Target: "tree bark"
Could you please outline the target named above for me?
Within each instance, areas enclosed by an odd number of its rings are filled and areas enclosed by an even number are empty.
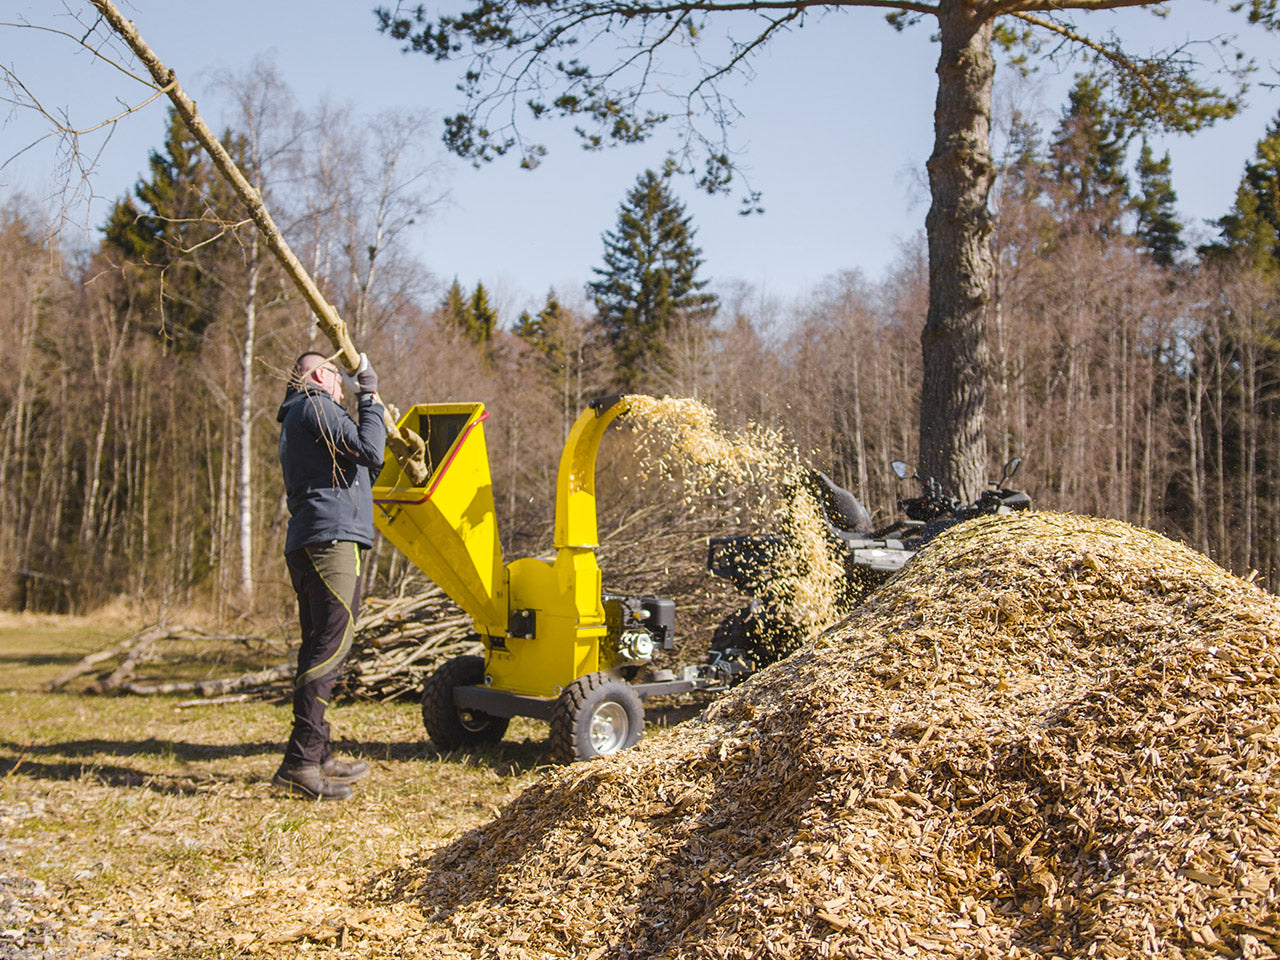
[[[248,246],[248,285],[244,308],[244,338],[241,351],[241,375],[239,413],[236,424],[238,473],[237,480],[239,558],[238,587],[241,598],[251,607],[254,599],[253,564],[253,520],[252,431],[254,411],[253,406],[253,367],[256,345],[256,301],[262,264],[257,239],[250,239]]]
[[[969,0],[943,0],[938,11],[941,51],[937,69],[939,84],[935,113],[935,147],[928,164],[932,201],[926,220],[929,251],[929,306],[922,338],[923,376],[920,411],[920,459],[922,472],[937,478],[945,489],[968,501],[984,487],[986,457],[983,410],[988,363],[986,312],[994,281],[994,263],[990,242],[993,226],[988,198],[995,173],[989,146],[993,60],[990,48],[994,23]]]

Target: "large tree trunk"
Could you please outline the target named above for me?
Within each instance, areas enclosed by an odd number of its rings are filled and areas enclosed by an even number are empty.
[[[941,52],[937,69],[939,84],[935,113],[935,148],[927,164],[933,200],[926,220],[929,252],[929,306],[922,338],[923,375],[920,412],[920,459],[922,472],[938,479],[943,488],[969,501],[983,488],[986,462],[983,410],[987,370],[986,313],[994,282],[994,261],[990,245],[992,219],[987,200],[994,176],[989,144],[993,58],[990,51],[993,23],[976,9],[973,0],[943,0],[939,12]]]

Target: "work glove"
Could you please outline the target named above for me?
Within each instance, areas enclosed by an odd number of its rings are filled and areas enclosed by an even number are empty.
[[[360,353],[360,363],[352,375],[355,380],[358,394],[369,394],[376,393],[378,388],[378,376],[371,366],[365,353]]]

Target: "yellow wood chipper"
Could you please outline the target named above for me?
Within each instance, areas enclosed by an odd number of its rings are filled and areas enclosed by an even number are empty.
[[[597,450],[609,424],[629,408],[625,396],[594,400],[571,427],[561,457],[555,495],[554,559],[521,558],[504,564],[497,526],[484,427],[487,414],[482,403],[422,404],[409,409],[399,422],[425,438],[430,476],[423,485],[414,487],[391,456],[374,484],[375,522],[383,534],[470,616],[485,655],[457,657],[442,664],[423,686],[423,722],[434,746],[443,751],[500,741],[512,716],[549,720],[553,750],[565,762],[613,753],[635,744],[644,726],[643,698],[727,685],[747,670],[734,660],[716,655],[705,664],[652,674],[645,683],[633,682],[658,650],[674,647],[674,603],[668,599],[605,595],[595,551],[598,544],[595,480]]]

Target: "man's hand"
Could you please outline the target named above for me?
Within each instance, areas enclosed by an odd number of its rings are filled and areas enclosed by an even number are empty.
[[[361,353],[359,365],[352,375],[356,383],[358,394],[373,394],[377,392],[378,384],[378,376],[371,366],[366,354]]]

